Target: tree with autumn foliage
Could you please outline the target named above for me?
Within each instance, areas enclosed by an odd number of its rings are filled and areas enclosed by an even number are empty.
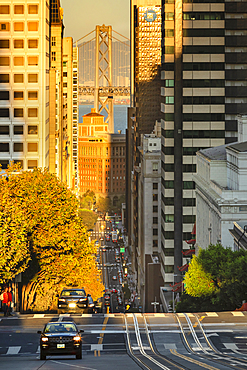
[[[45,309],[53,306],[55,294],[60,292],[64,286],[83,286],[94,298],[100,297],[103,289],[99,273],[96,267],[95,256],[96,250],[94,244],[89,242],[87,230],[78,214],[79,203],[76,197],[66,186],[47,170],[35,169],[31,171],[21,171],[17,166],[11,165],[6,172],[6,176],[2,176],[0,180],[0,215],[1,229],[0,234],[1,238],[0,277],[1,282],[13,279],[18,273],[23,272],[24,283],[23,290],[23,309],[35,308],[39,310],[41,306]]]
[[[206,249],[200,249],[198,256],[193,256],[187,272],[184,279],[185,293],[182,297],[181,302],[178,306],[178,312],[186,310],[200,311],[209,310],[233,310],[238,307],[241,307],[243,299],[247,301],[247,251],[242,250],[238,251],[233,251],[229,248],[225,248],[220,244],[215,245],[211,245]]]

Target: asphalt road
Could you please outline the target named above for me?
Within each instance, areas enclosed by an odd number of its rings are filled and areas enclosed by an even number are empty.
[[[109,370],[116,369],[155,369],[171,370],[180,369],[189,370],[208,369],[212,370],[247,369],[247,313],[237,312],[223,312],[219,313],[181,314],[118,314],[74,315],[60,316],[60,320],[74,320],[80,329],[84,328],[83,341],[83,360],[76,360],[71,356],[51,356],[45,361],[39,361],[39,336],[36,330],[41,330],[47,321],[58,320],[58,315],[22,315],[6,318],[0,316],[0,370],[20,370],[81,369]]]

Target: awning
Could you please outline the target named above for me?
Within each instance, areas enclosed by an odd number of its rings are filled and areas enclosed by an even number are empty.
[[[174,285],[168,284],[172,287],[172,291],[175,292],[181,290],[182,290],[183,286],[183,281],[179,281],[181,282],[175,283]]]
[[[184,252],[183,250],[182,252],[184,256],[188,256],[195,253],[195,249],[191,249]]]
[[[196,223],[195,223],[192,230],[191,234],[194,235],[196,235]]]
[[[188,268],[189,264],[186,264],[180,267],[178,266],[179,271],[181,271],[181,272],[186,270]]]
[[[196,239],[191,239],[185,242],[188,244],[194,245],[196,243]]]

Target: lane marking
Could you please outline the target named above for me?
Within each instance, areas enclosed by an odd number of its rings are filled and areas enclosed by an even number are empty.
[[[34,314],[33,318],[44,318],[45,316],[45,314]]]
[[[103,350],[103,344],[102,346],[104,336],[106,332],[105,330],[107,325],[108,319],[109,321],[109,316],[108,316],[106,317],[105,317],[102,328],[100,334],[100,336],[98,342],[98,346],[97,350],[96,347],[94,351],[94,356],[97,357],[97,354],[99,358],[100,356],[100,350]],[[98,354],[97,352],[98,349]]]
[[[218,317],[218,314],[215,312],[205,312],[206,315],[210,317],[210,316],[213,317]]]
[[[62,362],[53,360],[50,361],[56,363],[60,365],[64,365],[72,367],[81,368],[79,369],[94,370],[99,370],[97,369],[88,367],[76,365],[74,365],[67,363]]]
[[[12,347],[9,347],[7,352],[6,355],[14,355],[18,354],[21,348],[21,346],[16,346]]]
[[[179,353],[175,350],[171,349],[170,352],[174,355],[183,359],[189,362],[191,362],[198,365],[199,366],[203,367],[210,370],[221,370],[218,368],[216,368],[209,365],[203,363],[191,358],[187,357],[186,356]]]
[[[246,316],[241,312],[231,312],[233,316]]]

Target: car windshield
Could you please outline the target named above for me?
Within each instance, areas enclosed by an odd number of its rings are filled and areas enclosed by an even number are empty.
[[[48,323],[45,328],[44,333],[62,333],[73,332],[77,332],[76,326],[72,323]]]
[[[63,290],[61,294],[61,296],[84,296],[82,297],[86,296],[85,291],[83,290]]]

